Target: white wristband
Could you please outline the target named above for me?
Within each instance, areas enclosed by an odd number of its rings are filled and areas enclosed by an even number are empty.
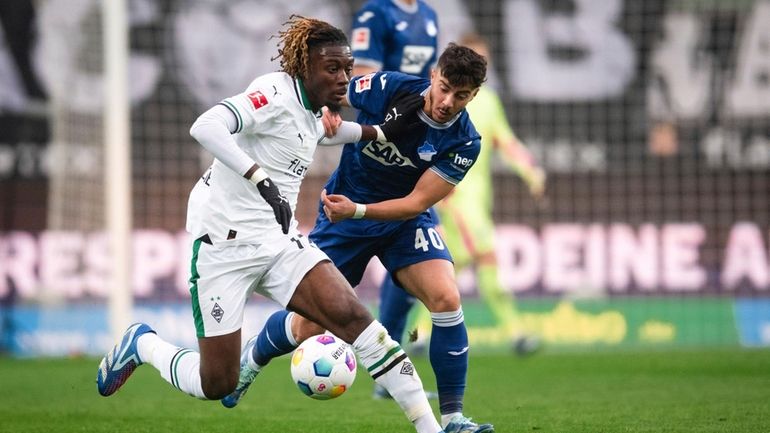
[[[264,171],[261,167],[256,170],[248,180],[255,185],[256,185],[260,182],[269,177],[269,176],[265,170]]]
[[[373,127],[377,132],[377,137],[376,141],[383,143],[387,142],[387,138],[386,137],[379,125],[372,125]]]
[[[354,213],[352,217],[354,219],[362,219],[364,216],[366,212],[366,205],[358,203],[356,203],[356,208]]]

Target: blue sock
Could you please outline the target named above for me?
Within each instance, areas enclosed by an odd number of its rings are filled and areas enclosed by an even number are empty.
[[[263,328],[258,335],[256,343],[252,351],[253,358],[256,363],[261,366],[265,366],[274,358],[289,353],[294,350],[298,345],[291,334],[290,328],[291,318],[290,312],[284,310],[280,310],[271,315],[267,320]]]
[[[380,289],[380,299],[379,320],[388,332],[391,338],[400,344],[401,343],[409,312],[414,303],[416,298],[395,284],[391,275],[387,273]]]
[[[429,352],[431,364],[436,378],[439,397],[440,413],[445,414],[457,412],[462,412],[468,362],[468,338],[462,309],[453,312],[431,313],[433,324]]]

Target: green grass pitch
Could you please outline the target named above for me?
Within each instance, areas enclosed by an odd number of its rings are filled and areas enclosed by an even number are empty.
[[[495,423],[498,432],[576,433],[629,432],[741,432],[770,432],[770,350],[714,350],[653,352],[541,353],[525,359],[502,355],[472,356],[465,413],[481,421]],[[334,401],[314,401],[300,394],[291,382],[287,358],[274,361],[259,378],[237,409],[224,409],[219,402],[200,401],[180,393],[162,380],[152,366],[142,366],[118,393],[106,399],[98,395],[94,382],[98,359],[59,359],[21,360],[0,358],[0,432],[179,432],[232,433],[241,432],[386,433],[414,431],[392,401],[374,401],[370,397],[373,382],[361,370],[351,390]],[[418,358],[416,362],[428,389],[436,389],[427,360]]]

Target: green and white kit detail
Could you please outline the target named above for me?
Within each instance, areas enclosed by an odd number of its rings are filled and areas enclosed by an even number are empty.
[[[298,232],[296,219],[292,220],[288,235],[283,233],[272,209],[252,183],[242,176],[255,163],[265,170],[289,203],[294,213],[301,182],[311,162],[315,149],[325,135],[319,112],[313,112],[301,82],[281,72],[261,76],[253,81],[243,93],[226,99],[211,110],[215,123],[225,114],[231,135],[200,143],[215,155],[214,163],[196,184],[189,197],[186,228],[193,238],[190,287],[196,329],[198,337],[209,337],[228,334],[242,327],[244,306],[249,295],[255,291],[286,306],[300,281],[311,268],[328,257]]]

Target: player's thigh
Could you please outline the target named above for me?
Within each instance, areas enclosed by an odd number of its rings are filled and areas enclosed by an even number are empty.
[[[460,296],[456,285],[454,268],[451,262],[443,259],[434,259],[411,264],[396,271],[395,276],[403,287],[423,302],[430,312],[441,312],[454,311],[460,308]]]
[[[268,245],[261,246],[261,253],[272,257],[269,268],[264,274],[259,282],[255,285],[254,290],[286,307],[292,298],[297,288],[311,269],[321,262],[326,262],[330,260],[328,256],[304,236],[297,232],[274,240]]]
[[[377,238],[355,236],[349,233],[344,226],[355,223],[355,221],[344,221],[333,225],[327,221],[317,225],[308,237],[329,257],[334,265],[342,274],[352,287],[356,287],[360,282],[369,262],[374,255],[380,242]]]
[[[454,269],[451,256],[442,237],[434,226],[432,219],[428,218],[418,217],[404,224],[398,234],[379,256],[384,266],[390,271],[401,286],[417,297],[432,311],[450,311],[445,309],[460,303],[454,276]]]
[[[217,246],[195,241],[193,248],[191,267],[192,274],[190,282],[191,301],[196,332],[198,338],[216,337],[231,334],[242,328],[245,303],[255,281],[259,280],[270,263],[269,258],[259,254],[259,246],[248,244],[233,244]]]
[[[289,303],[288,307],[301,315],[305,320],[299,317],[300,328],[297,333],[306,336],[310,332],[327,329],[350,344],[365,328],[373,319],[342,275],[329,261],[319,263],[306,273],[296,289]],[[321,329],[312,327],[313,323],[319,325]]]

